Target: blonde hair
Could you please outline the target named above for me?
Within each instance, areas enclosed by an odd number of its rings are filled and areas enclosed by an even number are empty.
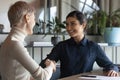
[[[25,14],[29,13],[34,12],[34,8],[26,2],[22,1],[19,1],[15,3],[11,6],[10,7],[8,11],[8,18],[10,23],[10,27],[14,26],[21,21]]]

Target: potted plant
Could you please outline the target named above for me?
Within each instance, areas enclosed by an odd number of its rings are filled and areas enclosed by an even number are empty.
[[[56,17],[51,20],[53,21],[48,20],[47,27],[50,29],[48,29],[50,34],[53,34],[55,36],[51,37],[51,41],[53,45],[55,45],[60,41],[62,40],[60,38],[59,35],[62,34],[64,39],[64,35],[66,32],[67,31],[63,30],[65,27],[65,21],[63,22],[59,22],[61,21],[57,18],[59,17]]]
[[[107,23],[104,35],[105,42],[106,42],[110,45],[120,45],[120,35],[119,37],[120,31],[120,8],[112,12],[108,15],[107,21],[106,25]]]
[[[105,11],[99,10],[101,11],[96,11],[92,13],[91,12],[92,18],[88,18],[88,26],[91,28],[96,29],[97,27],[97,34],[102,35],[100,36],[104,36],[104,41],[110,45],[120,45],[120,36],[119,38],[120,30],[120,8],[114,11],[109,14],[108,15]],[[96,32],[93,30],[92,30],[92,31]]]
[[[104,30],[106,26],[107,16],[106,12],[105,12],[101,10],[97,11],[93,11],[95,12],[89,14],[90,17],[88,19],[88,23],[87,24],[88,30],[89,30],[91,31],[87,33],[89,34],[96,35],[103,35],[104,34]]]
[[[39,21],[35,23],[35,27],[33,28],[33,32],[36,34],[40,34],[44,33],[44,30],[43,25],[45,22],[39,19]]]
[[[0,33],[2,33],[4,28],[4,25],[2,24],[0,24]]]

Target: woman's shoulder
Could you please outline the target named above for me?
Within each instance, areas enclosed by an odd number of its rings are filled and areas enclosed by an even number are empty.
[[[10,41],[10,45],[8,45],[15,49],[15,48],[19,48],[17,47],[21,48],[25,46],[21,43],[23,42],[17,41]]]
[[[70,40],[71,39],[65,39],[67,40],[60,41],[58,44],[60,45],[69,44]]]
[[[98,43],[91,40],[88,40],[87,42],[89,46],[99,47],[97,46],[99,46]]]
[[[58,44],[54,46],[56,47],[64,47],[68,45],[69,44],[69,40],[71,39],[66,39],[68,40],[64,40],[57,43]]]

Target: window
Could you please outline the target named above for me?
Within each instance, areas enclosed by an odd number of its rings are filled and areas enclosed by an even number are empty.
[[[44,8],[39,15],[39,20],[43,22],[41,23],[43,24],[47,23],[47,20],[51,20],[57,16],[59,17],[61,21],[64,21],[68,13],[74,10],[78,10],[84,13],[90,13],[96,10],[99,10],[99,8],[93,0],[46,0],[44,1],[48,3],[45,3],[45,8],[44,6],[45,10]],[[40,34],[41,32],[44,33],[45,32],[46,34],[49,30],[50,29],[45,29],[45,31],[42,30],[44,26],[42,25],[41,24],[41,29],[42,27]]]

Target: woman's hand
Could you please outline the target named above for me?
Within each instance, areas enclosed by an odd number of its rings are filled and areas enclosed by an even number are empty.
[[[35,80],[31,75],[30,80]]]
[[[54,73],[56,70],[56,62],[48,59],[45,61],[46,68],[48,66],[52,66],[53,68]]]
[[[115,70],[111,70],[107,72],[105,72],[106,77],[107,76],[115,77],[119,76],[118,72],[114,71]]]

